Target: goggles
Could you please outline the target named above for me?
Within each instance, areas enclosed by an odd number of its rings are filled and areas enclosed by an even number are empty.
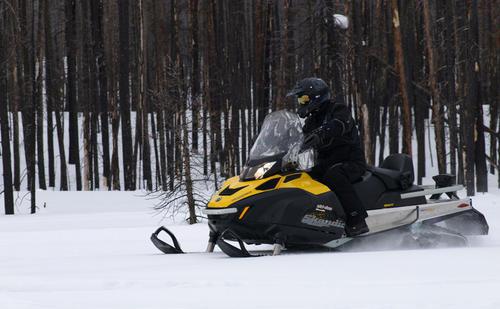
[[[310,100],[309,96],[307,95],[302,95],[297,97],[298,102],[300,105],[304,105],[308,103]]]

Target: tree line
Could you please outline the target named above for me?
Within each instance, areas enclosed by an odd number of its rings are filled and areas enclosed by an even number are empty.
[[[5,213],[13,214],[13,191],[28,189],[31,193],[31,213],[36,211],[35,189],[84,190],[137,190],[173,192],[182,182],[191,222],[195,222],[196,189],[194,169],[215,181],[239,173],[265,115],[271,111],[284,108],[295,109],[295,102],[284,96],[299,78],[320,76],[332,87],[335,100],[349,105],[360,128],[364,151],[369,164],[379,164],[387,153],[405,152],[413,156],[419,184],[426,175],[426,152],[434,150],[439,172],[455,174],[458,182],[466,185],[468,195],[488,190],[487,174],[498,174],[499,145],[498,76],[499,38],[498,25],[499,7],[494,1],[370,0],[360,1],[332,0],[221,0],[57,0],[0,0],[0,110]],[[334,14],[348,16],[349,26],[346,30]],[[426,128],[435,132],[432,141]],[[416,154],[411,141],[416,140]]]

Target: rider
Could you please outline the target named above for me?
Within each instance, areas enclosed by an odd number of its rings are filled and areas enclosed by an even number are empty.
[[[348,107],[344,104],[332,101],[330,97],[330,90],[326,83],[320,78],[305,78],[297,83],[287,96],[296,96],[299,104],[298,115],[302,118],[306,118],[303,130],[305,136],[302,149],[315,148],[318,153],[318,163],[313,169],[312,173],[337,194],[346,214],[346,235],[352,237],[369,231],[365,221],[367,214],[353,188],[352,183],[362,177],[366,170],[366,163],[360,143],[359,133]]]

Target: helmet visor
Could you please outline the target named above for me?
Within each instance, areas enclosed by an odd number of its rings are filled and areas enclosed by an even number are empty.
[[[310,100],[309,96],[307,95],[302,95],[297,97],[297,102],[298,100],[299,105],[306,105]]]

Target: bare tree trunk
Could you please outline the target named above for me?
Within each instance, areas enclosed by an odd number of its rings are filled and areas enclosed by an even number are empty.
[[[119,63],[119,85],[120,115],[121,121],[123,161],[125,190],[135,190],[135,185],[134,183],[135,175],[133,167],[133,158],[132,139],[130,115],[129,86],[129,4],[129,0],[122,0],[118,2],[119,20],[119,42],[120,46]]]
[[[208,80],[208,73],[206,68],[203,81],[203,102],[204,104],[202,114],[202,118],[203,122],[202,127],[202,131],[203,139],[202,137],[203,151],[203,173],[205,176],[208,175],[208,159],[209,154],[208,147],[208,120],[208,111],[207,113],[209,99]],[[209,66],[205,63],[204,67]]]
[[[163,192],[168,190],[167,173],[167,157],[165,151],[166,147],[165,140],[164,119],[163,115],[163,111],[161,107],[158,107],[156,114],[157,122],[156,120],[158,130],[160,154],[159,159],[160,165],[161,183]],[[172,160],[168,160],[168,164],[170,164]]]
[[[2,72],[6,72],[6,87],[11,91],[7,91],[7,98],[10,103],[10,110],[12,117],[11,122],[12,130],[11,128],[13,155],[13,182],[14,190],[19,191],[20,189],[20,157],[19,134],[19,104],[21,100],[21,94],[23,86],[22,82],[22,78],[20,75],[23,70],[22,65],[22,52],[7,58],[4,50],[4,57],[6,62],[6,71],[2,70]],[[2,11],[6,13],[5,20],[5,27],[1,27],[7,31],[0,33],[0,37],[5,35],[3,44],[0,44],[0,46],[6,46],[5,42],[13,38],[19,40],[21,36],[19,27],[15,27],[16,23],[15,22],[19,15],[19,10],[18,3],[11,3],[11,6]],[[18,48],[13,43],[12,48]],[[11,32],[11,37],[6,36]],[[9,106],[7,106],[7,111],[9,111]],[[17,23],[21,20],[17,19]]]
[[[25,35],[25,39],[30,48],[22,48],[23,66],[23,71],[21,74],[23,77],[23,96],[24,101],[21,107],[24,140],[25,158],[27,169],[27,186],[30,193],[31,200],[30,211],[32,214],[36,212],[36,192],[35,188],[36,170],[36,157],[35,153],[36,137],[36,125],[34,99],[34,68],[32,60],[34,58],[33,54],[34,48],[34,12],[33,3],[27,5],[27,0],[20,0],[20,15],[21,33]],[[29,11],[32,15],[27,15]]]
[[[60,167],[60,191],[68,191],[68,179],[67,172],[66,157],[64,145],[64,130],[61,118],[64,116],[58,110],[55,113],[56,124],[56,128],[58,140],[59,149]]]
[[[54,57],[53,50],[53,45],[50,10],[50,4],[48,1],[43,4],[45,35],[45,74],[47,118],[47,136],[48,158],[48,165],[49,187],[55,188],[55,178],[54,155],[54,126],[53,122],[54,96],[54,87],[52,79],[54,66],[53,57]]]
[[[436,56],[433,40],[433,26],[434,22],[431,18],[430,5],[429,0],[424,0],[424,7],[423,11],[424,19],[424,24],[427,52],[429,67],[429,72],[430,86],[432,94],[432,118],[435,128],[435,136],[438,167],[439,174],[446,174],[446,155],[444,131],[443,116],[441,105],[441,100],[437,82],[437,54]]]
[[[34,48],[33,67],[36,71],[35,75],[34,86],[35,91],[34,96],[36,111],[36,115],[37,129],[36,133],[37,149],[37,160],[36,158],[38,173],[39,188],[43,190],[47,189],[45,174],[44,149],[44,115],[43,92],[43,59],[44,59],[42,39],[43,29],[43,9],[40,8],[41,3],[39,2],[37,16],[38,23],[36,33],[34,33],[35,39],[33,45]],[[35,8],[33,13],[35,15]]]
[[[184,174],[184,180],[186,184],[186,194],[188,203],[189,217],[189,224],[193,224],[197,223],[197,219],[195,209],[195,202],[193,194],[194,189],[193,188],[193,182],[191,174],[191,163],[189,147],[189,143],[188,126],[186,122],[185,110],[182,113],[182,119],[183,141],[183,152]]]
[[[260,128],[266,113],[264,109],[265,104],[264,99],[264,88],[267,86],[264,84],[265,68],[265,61],[264,57],[266,38],[266,27],[265,27],[267,19],[266,6],[267,3],[261,0],[257,0],[255,3],[255,28],[254,33],[255,37],[254,68],[254,76],[253,101],[254,105],[258,106],[256,116],[258,124],[254,126],[254,133],[256,133]]]
[[[153,144],[155,159],[155,167],[156,183],[155,190],[158,190],[162,182],[161,181],[161,177],[160,166],[159,162],[160,162],[158,151],[158,144],[157,133],[154,118],[155,120],[155,116],[153,112],[150,117],[151,121],[151,130],[152,134]]]
[[[106,72],[106,61],[103,37],[104,30],[103,13],[103,4],[99,1],[92,1],[91,4],[92,27],[94,39],[94,44],[97,69],[98,91],[98,102],[96,102],[100,118],[101,136],[102,154],[103,170],[102,175],[104,179],[104,184],[110,191],[112,187],[111,180],[112,180],[110,164],[109,141],[109,120],[110,116],[108,112],[108,96],[107,92],[108,88],[108,82]]]
[[[0,34],[0,104],[0,122],[1,140],[2,152],[1,150],[3,169],[3,184],[4,206],[5,214],[10,215],[14,214],[13,186],[12,179],[11,157],[9,131],[8,111],[7,92],[8,94],[7,83],[7,74],[8,70],[7,68],[6,49],[7,33],[3,31]],[[0,29],[7,29],[6,22],[6,11],[5,4],[0,2]]]
[[[471,46],[468,41],[474,39],[473,28],[476,20],[474,18],[474,9],[472,4],[468,2],[467,9],[467,23],[468,27],[466,39],[460,42],[461,48],[465,48],[466,52],[465,74],[466,92],[465,101],[460,109],[463,110],[463,118],[461,117],[463,131],[465,151],[465,183],[467,190],[467,194],[472,197],[475,193],[475,156],[476,152],[475,148],[476,126],[477,121],[475,116],[478,97],[478,88],[476,67],[478,59],[476,58],[478,50],[477,51],[477,46]]]
[[[478,13],[477,2],[471,1],[469,4],[469,29],[468,31],[469,35],[470,53],[469,58],[472,72],[470,72],[471,82],[468,91],[467,102],[474,105],[476,107],[470,111],[475,114],[475,125],[474,148],[475,152],[474,156],[476,175],[476,186],[478,192],[487,192],[488,190],[487,168],[485,150],[484,120],[483,117],[483,99],[481,90],[480,69],[481,71],[480,60],[478,18]]]
[[[65,2],[66,20],[66,26],[65,24],[67,50],[66,54],[67,60],[67,104],[69,112],[69,139],[70,143],[69,148],[69,163],[75,165],[77,190],[82,190],[81,169],[80,164],[79,145],[78,112],[79,112],[77,100],[76,78],[76,53],[77,55],[76,36],[75,13],[76,7],[75,0],[69,0]]]
[[[189,223],[193,224],[197,223],[197,219],[195,209],[195,204],[193,182],[191,172],[191,156],[189,144],[189,131],[186,119],[187,107],[187,80],[184,73],[182,58],[180,53],[175,53],[175,69],[177,74],[175,89],[177,93],[177,97],[181,100],[179,115],[180,119],[179,124],[182,131],[182,155],[184,180],[186,187],[186,195],[188,204],[189,218]],[[176,50],[181,51],[179,38],[180,26],[179,14],[180,10],[178,1],[173,8],[175,12],[174,15],[174,21],[177,35],[176,35],[175,40]],[[179,140],[176,141],[181,143],[181,137],[179,132]]]
[[[20,191],[21,187],[20,172],[20,163],[19,128],[19,121],[18,116],[17,103],[15,103],[16,109],[12,111],[13,143],[13,150],[14,170],[13,183],[15,191]]]
[[[448,82],[447,84],[448,108],[448,115],[450,138],[450,173],[457,176],[457,151],[459,150],[458,139],[457,114],[457,99],[455,87],[456,87],[454,64],[455,58],[455,51],[453,47],[453,41],[456,40],[453,30],[453,6],[451,2],[453,0],[446,0],[444,9],[445,15],[445,50],[446,48],[445,56],[446,66],[445,77]]]
[[[11,159],[8,121],[6,92],[5,79],[0,76],[0,124],[2,144],[3,181],[3,186],[4,204],[5,214],[8,215],[14,214],[13,190],[12,179]],[[0,64],[5,63],[4,55],[0,49]],[[0,15],[0,24],[3,28],[4,19]],[[6,72],[2,66],[0,72]],[[4,42],[0,42],[0,46],[4,46]],[[0,34],[0,38],[4,35]],[[1,4],[0,9],[2,9]]]
[[[198,26],[198,0],[189,0],[189,6],[191,14],[191,34],[192,38],[191,55],[192,59],[191,82],[191,108],[192,114],[191,118],[192,124],[191,128],[192,148],[194,152],[198,152],[198,132],[199,124],[200,102],[200,72],[199,49]]]
[[[119,157],[118,152],[119,152],[118,147],[119,123],[120,119],[118,109],[116,106],[116,101],[111,103],[113,111],[112,112],[112,153],[111,164],[112,182],[112,186],[113,190],[120,190],[121,187],[120,180]]]
[[[351,7],[352,17],[352,32],[354,43],[354,49],[355,53],[353,57],[354,73],[354,80],[356,104],[358,119],[360,126],[364,153],[368,164],[373,166],[374,162],[374,152],[372,148],[372,135],[370,113],[368,106],[368,89],[366,71],[366,61],[362,47],[362,43],[364,39],[362,36],[362,24],[363,22],[362,7],[358,1],[358,3],[354,2]]]
[[[20,172],[20,158],[19,135],[19,124],[18,113],[16,110],[13,114],[13,137],[14,169],[14,173],[13,180],[14,188],[16,191],[20,191],[21,187]]]
[[[146,181],[146,189],[150,192],[152,189],[151,156],[149,133],[149,110],[148,101],[146,97],[146,89],[148,89],[147,69],[148,67],[147,61],[149,60],[145,52],[147,35],[149,30],[147,26],[148,24],[145,18],[142,0],[140,0],[138,8],[139,12],[140,35],[139,54],[139,82],[140,80],[139,92],[142,114],[136,117],[141,117],[142,129],[142,145],[143,167],[143,177]]]
[[[411,127],[411,106],[408,82],[408,78],[406,70],[405,59],[404,55],[402,38],[399,15],[398,2],[397,0],[391,0],[393,25],[394,31],[394,47],[396,54],[396,61],[399,80],[399,84],[402,97],[403,134],[403,153],[409,154],[411,156],[412,152],[411,141],[412,134]]]

